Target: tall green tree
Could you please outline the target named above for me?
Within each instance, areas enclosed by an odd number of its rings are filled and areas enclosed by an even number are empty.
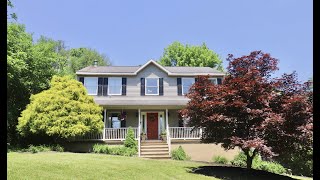
[[[22,113],[17,127],[20,133],[24,136],[31,134],[45,134],[57,138],[67,138],[85,134],[91,132],[98,132],[102,130],[103,126],[102,115],[102,109],[99,105],[95,103],[92,96],[87,95],[87,91],[81,83],[69,76],[60,77],[54,76],[51,81],[51,86],[49,89],[35,95],[31,95],[30,103]]]
[[[98,53],[96,50],[89,48],[73,48],[69,50],[70,69],[71,72],[74,73],[79,70],[88,66],[94,65],[93,64],[96,59],[98,61],[98,65],[101,66],[111,65],[109,58],[103,54]]]
[[[29,98],[31,94],[38,93],[49,87],[49,82],[51,78],[57,72],[53,66],[56,59],[56,53],[51,52],[50,48],[48,48],[48,44],[41,43],[41,42],[33,44],[32,35],[26,32],[24,25],[15,23],[8,23],[7,30],[7,89],[8,115],[7,119],[8,137],[8,142],[17,143],[13,141],[18,139],[16,128],[18,118],[21,112],[29,102]]]
[[[166,66],[184,66],[203,67],[207,67],[218,68],[216,69],[222,70],[222,61],[218,54],[208,48],[204,42],[201,46],[184,45],[179,42],[173,42],[173,43],[168,46],[168,47],[164,49],[164,52],[162,56],[159,61],[160,64]]]
[[[7,19],[10,19],[8,20],[12,19],[17,20],[17,16],[16,13],[12,12],[10,13],[9,14],[7,10]],[[7,8],[12,10],[14,7],[13,2],[12,4],[11,0],[7,0]]]

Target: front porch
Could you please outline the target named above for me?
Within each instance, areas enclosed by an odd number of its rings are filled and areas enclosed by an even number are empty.
[[[150,105],[148,108],[140,109],[122,109],[117,108],[111,109],[104,109],[103,115],[104,129],[99,133],[91,133],[84,136],[79,137],[75,137],[72,141],[91,141],[118,142],[120,143],[125,140],[129,127],[133,129],[135,138],[138,142],[138,154],[140,158],[141,143],[145,141],[157,140],[161,140],[168,145],[169,150],[169,156],[171,152],[170,148],[171,146],[171,141],[178,140],[182,141],[195,140],[200,140],[202,135],[202,129],[200,128],[186,127],[187,122],[179,120],[178,115],[177,109],[168,109],[156,108],[150,109]]]

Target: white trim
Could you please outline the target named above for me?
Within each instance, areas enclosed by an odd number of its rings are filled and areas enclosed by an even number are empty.
[[[138,157],[142,156],[141,155],[141,149],[140,151],[141,147],[140,139],[141,133],[141,110],[139,107],[138,112]]]
[[[219,72],[215,72],[217,73],[168,73],[168,76],[180,76],[178,77],[187,76],[196,76],[201,75],[218,76],[224,76],[228,73]],[[100,72],[102,73],[90,72],[78,72],[75,74],[80,76],[83,75],[112,75],[117,76],[115,75],[128,76],[135,76],[138,74],[134,73],[106,73]]]
[[[122,95],[122,77],[108,77],[108,95]],[[110,94],[109,91],[110,93],[109,87],[110,89],[109,81],[110,83],[110,79],[120,79],[121,84],[120,87],[120,94]]]
[[[96,79],[96,85],[97,83],[96,89],[96,93],[94,94],[89,94],[89,91],[88,94],[89,95],[97,95],[98,93],[98,77],[84,77],[84,86],[87,90],[88,92],[88,90],[86,86],[86,78]]]
[[[212,76],[212,78],[208,78],[208,80],[210,80],[215,79],[216,81],[215,85],[219,84],[218,83],[217,78],[213,78]]]
[[[185,95],[187,93],[184,93],[184,85],[183,80],[185,79],[185,80],[189,79],[193,79],[194,80],[193,85],[195,82],[195,78],[185,78],[181,78],[181,83],[182,91],[182,95]]]
[[[103,140],[105,140],[106,136],[105,132],[107,131],[105,131],[106,127],[106,123],[107,117],[106,118],[107,113],[105,108],[104,110],[104,118],[103,116],[104,120],[104,124],[103,135]]]
[[[158,138],[160,136],[161,132],[161,126],[160,115],[162,115],[162,120],[164,123],[164,112],[160,111],[158,113]],[[164,127],[164,131],[165,129],[165,123],[163,127]]]
[[[151,59],[152,60],[150,60],[145,64],[142,66],[137,70],[136,71],[134,74],[136,75],[137,74],[143,69],[147,66],[152,63],[162,70],[166,72],[168,74],[170,74],[170,72],[162,66],[155,61]]]
[[[145,79],[145,95],[153,95],[158,96],[159,94],[159,78],[155,78],[150,77],[146,78]],[[157,79],[157,94],[147,94],[147,79]],[[148,86],[151,87],[156,87],[154,86]]]
[[[168,74],[168,76],[192,76],[203,75],[220,76],[218,75],[224,76],[228,73],[224,72],[208,73],[200,73],[202,72],[196,73],[173,73],[164,68],[164,67],[155,61],[151,59],[152,60],[150,60],[134,72],[126,73],[104,73],[86,72],[76,72],[76,75],[132,75],[134,76],[138,74],[139,72],[150,64],[152,64],[151,63],[155,65],[162,70]]]
[[[147,120],[146,116],[146,112],[141,112],[141,118],[143,122],[144,120],[145,128],[144,127],[145,132],[143,133],[147,133],[147,122],[146,118]],[[144,119],[142,118],[144,114],[145,118]],[[143,125],[142,128],[143,130]]]

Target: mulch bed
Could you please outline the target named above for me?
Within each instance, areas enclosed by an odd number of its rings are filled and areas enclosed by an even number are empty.
[[[225,180],[296,180],[292,178],[287,176],[281,175],[276,174],[260,170],[241,168],[242,167],[222,166],[199,166],[201,167],[191,169],[191,173],[201,174],[203,175],[210,176],[218,178]]]

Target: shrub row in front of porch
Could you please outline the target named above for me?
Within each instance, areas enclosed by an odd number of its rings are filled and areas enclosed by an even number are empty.
[[[93,147],[93,152],[96,153],[100,153],[113,155],[128,156],[133,156],[137,154],[137,150],[133,148],[129,148],[124,146],[121,146],[111,147],[107,145],[97,144],[96,143]]]

